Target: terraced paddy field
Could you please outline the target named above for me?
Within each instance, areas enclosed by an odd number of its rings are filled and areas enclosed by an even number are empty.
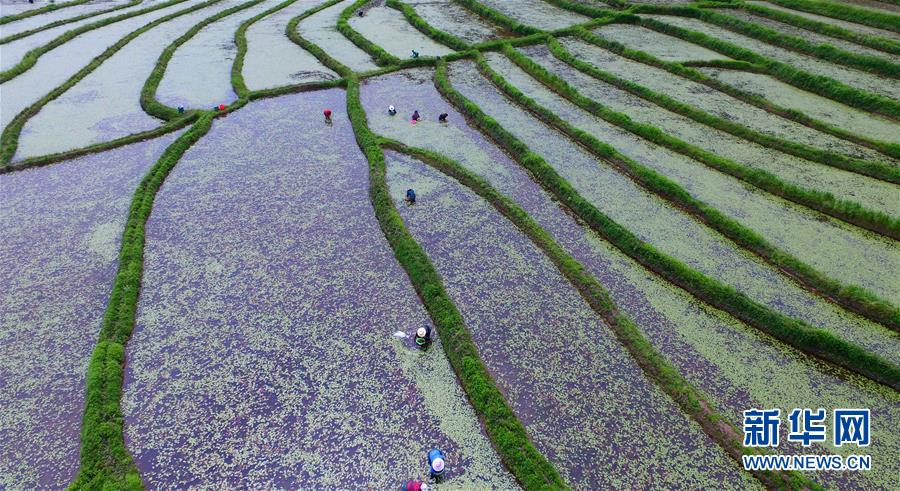
[[[73,0],[55,3],[0,0],[0,478],[0,489],[418,489],[423,482],[431,489],[896,489],[900,465],[900,71],[900,16],[896,2],[793,0],[740,2],[544,0]],[[794,464],[766,472],[753,465],[776,455]],[[746,418],[750,410],[781,410],[769,425]],[[844,409],[868,409],[868,420],[838,417]],[[432,448],[443,453],[443,470],[428,457]],[[821,424],[803,409],[827,411]]]

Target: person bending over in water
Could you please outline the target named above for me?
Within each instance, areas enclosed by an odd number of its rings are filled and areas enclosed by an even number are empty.
[[[419,121],[420,117],[419,112],[416,110],[415,110],[412,116],[412,121]]]
[[[396,115],[398,113],[393,105],[390,105],[388,109],[388,114],[392,116]]]
[[[448,114],[446,113],[441,113],[439,116],[439,122],[446,123],[447,121]]]

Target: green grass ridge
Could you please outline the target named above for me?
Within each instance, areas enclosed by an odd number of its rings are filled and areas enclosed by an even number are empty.
[[[398,0],[387,0],[386,5],[399,11],[403,14],[408,23],[424,34],[432,39],[453,49],[463,51],[471,49],[471,45],[465,41],[445,31],[436,28],[432,26],[419,15],[412,6]]]
[[[389,53],[379,46],[369,40],[350,26],[349,19],[359,11],[363,9],[372,0],[357,0],[341,12],[337,22],[337,30],[352,42],[372,57],[375,63],[380,66],[388,66],[400,63],[400,59]]]
[[[26,122],[41,110],[43,106],[60,96],[134,39],[145,32],[167,21],[220,2],[223,0],[208,0],[205,2],[196,4],[158,19],[131,32],[109,47],[65,82],[22,111],[13,118],[0,135],[0,166],[8,166],[15,153],[18,143],[18,138]]]
[[[839,3],[802,0],[767,0],[773,3],[783,7],[856,23],[900,33],[900,16],[871,10],[853,7],[849,5]]]
[[[522,36],[526,36],[543,32],[535,27],[523,24],[494,9],[487,6],[475,0],[454,0],[454,1],[475,14],[491,23],[495,24],[512,33]]]
[[[0,38],[0,45],[4,44],[50,29],[89,18],[124,9],[138,5],[144,0],[131,0],[130,2],[118,5],[105,10],[94,12],[90,12],[74,17],[62,19],[31,29]]]
[[[370,172],[370,197],[378,222],[398,261],[404,269],[436,327],[446,354],[464,390],[503,462],[520,484],[527,490],[567,488],[555,467],[540,454],[528,437],[524,427],[515,415],[484,365],[461,315],[445,290],[441,278],[423,249],[410,234],[396,209],[387,185],[384,155],[377,138],[368,128],[365,113],[359,99],[359,80],[352,76],[348,81],[347,96],[347,109],[357,142],[369,162]]]
[[[549,124],[556,127],[600,158],[608,161],[650,191],[660,196],[777,268],[785,272],[802,286],[848,309],[900,332],[900,310],[874,294],[858,286],[844,284],[827,276],[765,240],[761,235],[693,196],[679,184],[653,169],[638,163],[586,132],[570,124],[511,85],[489,67],[481,57],[478,64],[483,73],[511,98]],[[687,156],[715,170],[723,172],[763,189],[772,187],[775,194],[781,196],[784,189],[794,190],[798,195],[812,200],[821,199],[824,193],[810,191],[784,183],[775,176],[762,171],[756,171],[682,141],[653,126],[634,122],[626,115],[613,111],[599,103],[583,96],[567,83],[515,49],[508,47],[503,53],[530,75],[558,94],[594,115],[651,142]],[[892,220],[895,239],[900,229],[897,220]],[[891,219],[884,214],[885,221]]]
[[[126,345],[132,334],[141,285],[144,258],[145,226],[150,215],[154,199],[164,180],[186,150],[199,140],[211,127],[213,115],[208,113],[201,116],[190,129],[169,145],[135,191],[122,239],[119,256],[119,265],[100,333],[88,367],[84,415],[82,419],[80,469],[69,489],[125,489],[134,490],[143,488],[138,471],[124,444],[124,419],[120,406],[123,384]]]
[[[65,3],[49,3],[43,7],[32,9],[16,14],[8,15],[0,17],[0,25],[20,20],[45,13],[79,5],[89,2],[90,0],[73,0]]]
[[[859,33],[842,27],[810,19],[800,16],[754,4],[742,2],[734,5],[751,13],[766,17],[770,19],[821,34],[848,41],[877,50],[896,55],[900,55],[900,42],[887,38]]]
[[[560,272],[579,292],[588,304],[607,324],[617,339],[626,349],[647,376],[678,404],[681,409],[698,423],[704,431],[734,459],[740,461],[740,455],[757,453],[755,449],[743,447],[737,427],[714,408],[708,397],[696,388],[652,345],[629,317],[621,312],[608,292],[584,266],[556,243],[551,234],[544,229],[523,209],[512,200],[495,189],[484,179],[472,173],[459,163],[432,151],[408,146],[398,142],[385,140],[383,146],[417,158],[464,185],[484,199],[511,222],[537,246],[554,264]],[[761,481],[771,488],[810,489],[823,489],[819,485],[796,473],[751,472]]]
[[[51,50],[56,48],[76,37],[90,31],[113,23],[177,4],[187,0],[170,0],[170,1],[105,19],[90,23],[68,31],[48,42],[27,52],[20,61],[5,71],[0,72],[0,84],[10,80],[20,75],[34,66],[40,57]]]
[[[439,91],[465,115],[502,147],[535,177],[539,184],[609,242],[651,271],[710,305],[726,312],[745,323],[807,353],[896,389],[900,388],[900,368],[878,356],[825,330],[813,327],[779,313],[749,298],[732,287],[698,272],[641,240],[627,229],[611,219],[586,200],[541,157],[533,152],[528,147],[453,88],[446,76],[447,62],[440,62],[434,79]]]
[[[887,163],[856,158],[768,135],[710,113],[609,73],[592,64],[587,63],[580,65],[585,73],[678,114],[746,140],[757,143],[800,158],[900,185],[900,169]],[[752,95],[716,80],[697,70],[681,64],[663,61],[644,52],[631,49],[583,29],[578,35],[584,41],[635,61],[666,70],[673,74],[707,86],[774,114],[815,129],[824,129],[810,123],[811,119],[796,111],[779,108],[764,98]],[[874,148],[891,157],[900,156],[900,144],[872,144]],[[827,132],[841,138],[846,132],[833,130]],[[855,143],[865,143],[861,138]]]
[[[782,62],[773,60],[741,47],[698,32],[678,27],[650,18],[635,17],[630,20],[648,28],[691,42],[733,58],[761,66],[767,74],[781,81],[799,88],[869,112],[880,114],[895,120],[900,119],[900,103],[890,98],[870,93],[847,85],[832,78],[809,73]],[[649,5],[641,5],[634,12],[654,14],[689,16],[692,11],[699,10],[686,7],[672,7]]]

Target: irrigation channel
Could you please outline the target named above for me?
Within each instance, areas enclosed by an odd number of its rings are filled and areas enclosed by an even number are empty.
[[[0,0],[0,469],[0,489],[315,488],[393,489],[419,478],[435,489],[895,489],[900,466],[900,161],[900,7],[888,0],[644,1],[518,0]],[[821,409],[860,408],[871,410],[871,445],[791,442],[787,415],[793,408]],[[751,454],[871,455],[873,469],[763,472],[744,469],[740,455]],[[743,412],[753,407],[782,410],[779,448],[743,447]],[[428,451],[437,447],[445,456],[445,476],[429,476]],[[413,341],[418,327],[434,330],[425,349]]]

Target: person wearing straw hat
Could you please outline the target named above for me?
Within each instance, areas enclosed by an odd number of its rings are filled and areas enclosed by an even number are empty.
[[[426,347],[431,341],[431,329],[430,325],[425,327],[421,327],[417,329],[415,339],[416,344],[421,347]]]

